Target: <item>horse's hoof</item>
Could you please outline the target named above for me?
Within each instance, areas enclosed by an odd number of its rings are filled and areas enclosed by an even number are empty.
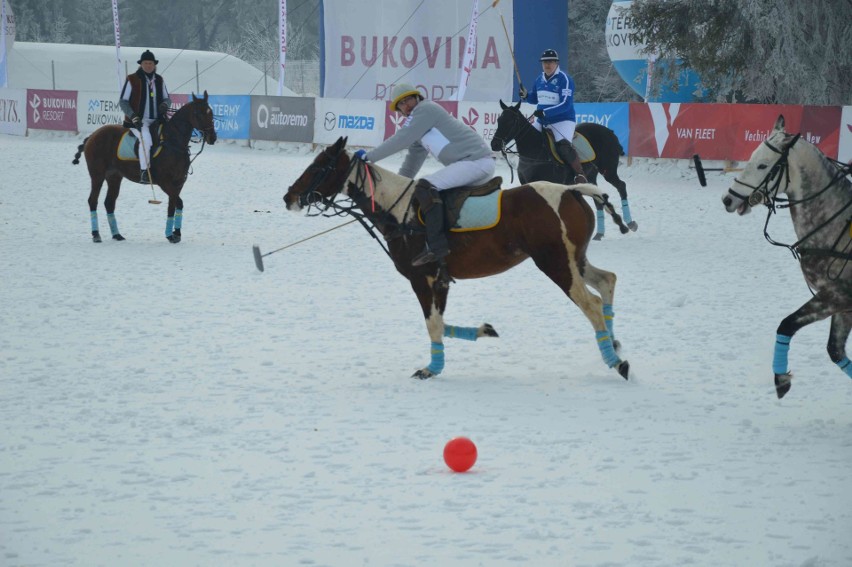
[[[603,239],[604,235],[604,233],[596,233],[592,239],[598,241]]]
[[[481,325],[476,336],[481,337],[500,337],[491,324],[486,323]]]
[[[426,368],[424,368],[415,372],[411,377],[421,380],[425,380],[436,376],[436,374]]]
[[[628,223],[627,224],[627,225],[631,231],[635,231],[634,232],[638,230],[638,223],[634,222],[636,221],[632,221]]]
[[[120,233],[112,236],[112,239],[118,241],[122,241],[126,240]]]
[[[784,374],[775,374],[774,380],[778,399],[782,399],[791,388],[791,381],[793,377],[792,373],[789,372]]]
[[[623,361],[618,364],[617,369],[618,373],[626,380],[630,379],[629,378],[629,371],[630,367],[628,361]]]
[[[92,231],[92,239],[94,243],[101,243],[102,241],[101,237],[98,231]]]
[[[175,231],[172,235],[167,236],[167,239],[172,243],[177,243],[181,242],[181,235],[179,231]]]

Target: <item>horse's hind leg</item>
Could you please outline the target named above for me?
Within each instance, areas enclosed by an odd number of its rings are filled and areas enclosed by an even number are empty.
[[[594,202],[596,210],[596,232],[593,238],[595,240],[601,240],[605,235],[605,213],[603,207],[603,203],[599,203],[596,199]]]
[[[587,261],[583,275],[587,284],[597,291],[601,298],[603,304],[602,309],[607,329],[613,342],[614,347],[617,352],[620,348],[620,343],[615,339],[614,330],[614,293],[617,277],[615,273],[597,268]]]
[[[107,217],[113,239],[117,241],[122,241],[126,239],[120,234],[115,216],[115,208],[117,199],[119,195],[122,176],[117,173],[111,173],[106,179],[108,188],[104,203],[107,213]]]
[[[829,356],[834,363],[837,364],[846,375],[852,378],[852,363],[846,354],[846,343],[852,327],[852,313],[848,312],[843,312],[832,315],[830,333],[827,348]]]
[[[536,252],[532,257],[537,266],[553,281],[557,284],[580,309],[593,326],[599,350],[605,363],[611,368],[615,367],[623,378],[628,379],[629,373],[629,362],[621,360],[615,350],[612,338],[608,329],[603,311],[603,303],[601,298],[591,293],[587,288],[577,263],[574,249],[567,249],[563,246],[561,250],[554,247],[547,247]]]
[[[632,218],[626,187],[626,183],[619,178],[616,167],[602,172],[606,180],[617,189],[621,199],[622,211],[623,220],[632,231],[636,231],[638,229],[638,225]]]
[[[90,212],[91,232],[93,242],[98,243],[103,242],[99,233],[99,228],[97,210],[99,195],[105,178],[101,175],[90,171],[91,183],[91,188],[88,203]]]
[[[788,354],[792,338],[797,331],[805,326],[817,321],[822,320],[849,306],[838,306],[834,297],[824,290],[820,290],[811,299],[782,321],[777,330],[773,362],[774,381],[778,398],[782,398],[790,390],[793,374],[789,371],[788,360]],[[838,335],[842,333],[844,329],[838,328]],[[831,330],[834,331],[834,324]]]

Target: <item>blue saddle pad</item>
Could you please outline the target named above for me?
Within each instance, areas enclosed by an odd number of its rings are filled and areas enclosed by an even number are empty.
[[[497,225],[500,219],[501,211],[502,190],[497,190],[487,195],[467,198],[462,206],[457,223],[450,230],[454,232],[460,232],[489,229]]]
[[[129,128],[122,136],[118,145],[117,152],[118,159],[124,161],[138,161],[138,155],[135,150],[137,139],[135,135],[134,136]],[[157,157],[162,149],[162,145],[158,145],[152,157]],[[162,125],[159,130],[161,133]]]

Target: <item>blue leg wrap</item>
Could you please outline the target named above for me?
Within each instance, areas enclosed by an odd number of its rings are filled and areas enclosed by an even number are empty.
[[[622,207],[622,214],[623,220],[626,224],[632,222],[632,218],[630,210],[629,203],[627,199],[622,199],[621,203]]]
[[[456,327],[458,326],[445,325],[444,330],[444,337],[454,338],[472,341],[477,341],[477,333],[478,329],[473,327]]]
[[[849,358],[844,356],[841,360],[836,363],[840,368],[848,377],[852,378],[852,362]]]
[[[431,342],[431,361],[427,369],[435,375],[439,374],[443,370],[445,362],[444,353],[444,345],[441,343]]]
[[[112,214],[107,214],[107,217],[110,229],[113,236],[120,233],[119,232],[114,213]]]
[[[167,217],[167,221],[166,225],[165,234],[166,237],[172,236],[174,227],[175,219],[174,217]]]
[[[90,211],[91,230],[94,232],[98,232],[99,231],[98,224],[98,215],[97,211]]]
[[[612,304],[603,304],[603,313],[605,320],[606,326],[609,333],[610,337],[613,341],[615,340],[614,329],[614,312]]]
[[[176,209],[175,213],[174,222],[174,229],[179,231],[182,227],[182,222],[183,214],[182,209]]]
[[[607,331],[596,331],[596,338],[603,360],[610,368],[615,366],[621,362],[614,349],[611,337]]]
[[[596,225],[597,233],[601,234],[605,234],[605,214],[603,210],[596,210],[596,217],[597,223]]]
[[[773,370],[775,374],[786,374],[788,371],[788,354],[792,337],[781,334],[777,334],[773,360]]]

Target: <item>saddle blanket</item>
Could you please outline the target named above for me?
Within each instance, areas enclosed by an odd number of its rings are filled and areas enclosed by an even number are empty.
[[[499,223],[501,214],[502,190],[496,190],[486,195],[482,196],[466,197],[459,212],[459,217],[454,226],[450,228],[450,232],[464,232],[491,229]],[[421,210],[418,209],[417,213],[419,224],[425,225]]]
[[[138,141],[135,135],[134,136],[129,128],[122,136],[118,145],[117,152],[118,159],[124,161],[138,161],[137,144]],[[158,145],[152,157],[157,157],[160,153],[162,149],[162,145]]]
[[[575,132],[572,142],[579,156],[581,163],[586,163],[594,161],[596,154],[586,137],[579,133]]]

